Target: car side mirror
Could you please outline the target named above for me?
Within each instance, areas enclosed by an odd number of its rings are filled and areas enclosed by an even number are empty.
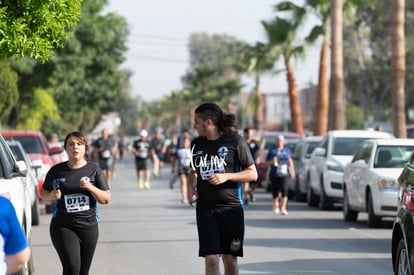
[[[33,160],[31,164],[31,168],[36,170],[41,168],[43,164],[42,161],[43,160],[38,159],[37,160]]]
[[[25,162],[21,160],[22,161],[17,161],[16,164],[19,174],[20,173],[24,175],[26,175],[27,171],[27,167]]]
[[[325,148],[320,147],[316,147],[318,148],[315,148],[313,154],[316,156],[324,156],[326,155],[326,151]]]

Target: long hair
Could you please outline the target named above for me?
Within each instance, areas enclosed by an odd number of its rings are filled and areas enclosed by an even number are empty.
[[[224,137],[232,136],[237,134],[237,130],[238,126],[236,124],[236,118],[234,114],[230,114],[224,113],[218,105],[214,103],[203,103],[196,108],[195,113],[204,121],[208,119],[211,119],[213,123],[217,126],[219,132],[221,132]]]

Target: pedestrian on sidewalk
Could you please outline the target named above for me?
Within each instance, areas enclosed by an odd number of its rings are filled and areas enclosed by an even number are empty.
[[[134,141],[132,148],[133,153],[135,157],[135,167],[137,175],[138,183],[138,188],[141,189],[145,188],[148,189],[150,188],[150,170],[149,166],[150,148],[150,144],[147,139],[148,139],[148,130],[142,129],[139,134],[139,139]]]
[[[196,214],[199,242],[199,256],[205,258],[205,271],[206,275],[220,274],[220,258],[222,258],[226,275],[239,275],[239,269],[237,257],[243,257],[244,225],[244,209],[242,201],[242,183],[257,180],[257,175],[254,160],[245,141],[237,132],[234,114],[225,114],[217,104],[211,103],[204,103],[197,107],[195,111],[194,127],[200,135],[191,142],[192,160],[191,165],[193,170],[189,177],[188,192],[188,199],[191,205],[196,204]],[[192,184],[196,179],[197,185],[195,189]]]
[[[284,144],[285,139],[283,135],[278,135],[276,139],[276,143],[274,147],[270,149],[266,158],[266,165],[270,167],[269,177],[270,179],[272,192],[273,202],[273,211],[277,214],[288,215],[287,207],[288,199],[288,187],[289,177],[294,178],[295,176],[294,165],[293,161],[291,157],[291,153],[290,149],[286,146]]]
[[[59,163],[51,168],[47,174],[42,188],[40,194],[43,200],[48,201],[55,201],[55,207],[50,226],[50,233],[51,239],[60,259],[63,269],[63,275],[88,275],[99,236],[97,203],[104,204],[109,203],[111,196],[107,180],[102,170],[97,163],[86,161],[86,152],[88,152],[88,144],[86,136],[80,132],[71,132],[65,137],[64,146],[68,156],[68,161]]]

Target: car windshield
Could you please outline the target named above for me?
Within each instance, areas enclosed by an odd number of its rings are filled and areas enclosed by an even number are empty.
[[[312,153],[314,149],[320,145],[320,142],[309,142],[307,145],[306,151],[305,158],[308,159],[310,158]]]
[[[333,145],[332,154],[335,155],[345,155],[350,156],[354,155],[358,148],[361,142],[367,139],[368,138],[358,138],[342,137],[338,137],[333,139]]]
[[[19,150],[18,146],[12,145],[9,144],[9,148],[10,148],[14,156],[17,161],[25,161],[25,159],[22,151],[20,150]]]
[[[374,168],[403,168],[406,163],[409,162],[412,153],[414,149],[414,146],[395,145],[393,146],[378,146],[376,152],[374,162]]]
[[[27,154],[44,154],[43,148],[39,139],[33,136],[15,136],[11,137],[7,137],[6,139],[12,140],[16,140],[20,142],[24,149]]]

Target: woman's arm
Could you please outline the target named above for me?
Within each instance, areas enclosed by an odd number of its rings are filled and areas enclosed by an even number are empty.
[[[111,198],[111,195],[110,190],[104,190],[100,189],[92,184],[91,182],[85,179],[81,179],[80,183],[80,187],[88,190],[97,201],[102,204],[108,204]]]

